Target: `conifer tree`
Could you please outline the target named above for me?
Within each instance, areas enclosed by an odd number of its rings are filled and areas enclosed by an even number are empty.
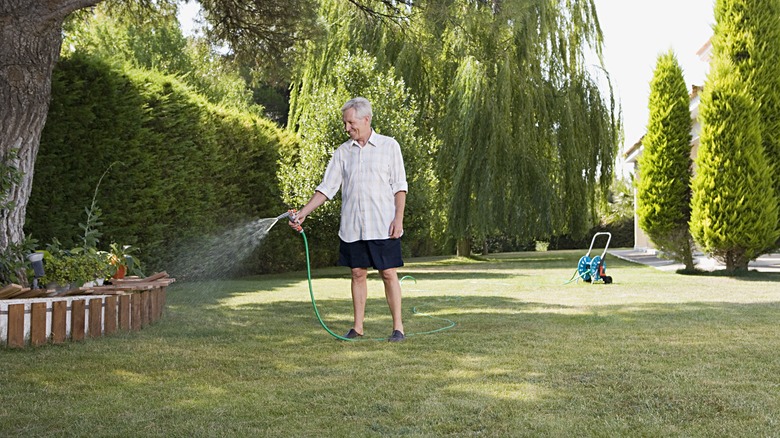
[[[650,84],[649,107],[649,118],[646,136],[641,140],[644,148],[639,161],[640,178],[637,185],[637,212],[640,226],[648,235],[659,249],[685,265],[686,270],[693,270],[693,242],[689,229],[691,192],[690,187],[691,174],[690,143],[691,116],[689,108],[689,98],[681,67],[672,50],[658,56],[655,72]]]
[[[761,142],[758,107],[742,78],[728,59],[716,59],[701,96],[700,115],[702,126],[699,151],[696,160],[696,171],[692,185],[693,196],[692,203],[691,231],[696,241],[706,251],[725,264],[727,272],[747,271],[748,262],[756,257],[777,239],[776,225],[778,218],[777,204],[773,196],[767,196],[772,190],[770,170]]]
[[[773,192],[780,205],[780,0],[718,0],[715,6],[715,15],[716,23],[712,41],[714,58],[728,58],[734,65],[736,74],[745,82],[758,107],[762,143],[771,169],[770,173],[773,178]],[[780,222],[777,227],[780,234]]]

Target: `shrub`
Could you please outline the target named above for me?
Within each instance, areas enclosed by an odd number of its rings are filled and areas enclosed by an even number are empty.
[[[36,174],[28,207],[25,230],[44,242],[58,238],[66,248],[80,244],[78,224],[84,220],[84,207],[90,205],[96,183],[109,164],[119,160],[122,164],[113,167],[103,181],[96,201],[101,208],[102,250],[106,242],[122,242],[139,249],[148,270],[164,270],[182,249],[206,236],[218,234],[250,219],[274,217],[284,210],[277,183],[276,166],[281,148],[292,149],[295,139],[283,133],[271,122],[249,113],[213,105],[175,78],[135,68],[111,66],[88,56],[74,55],[60,61],[54,75],[51,106],[36,164]],[[288,256],[283,252],[257,256],[256,272],[271,266],[260,262]],[[281,239],[285,242],[296,237],[286,232]]]

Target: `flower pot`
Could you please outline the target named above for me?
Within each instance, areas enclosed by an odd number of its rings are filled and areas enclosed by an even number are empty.
[[[116,272],[113,276],[112,278],[117,279],[122,279],[125,277],[126,273],[126,267],[125,265],[121,265],[117,267],[117,271]]]

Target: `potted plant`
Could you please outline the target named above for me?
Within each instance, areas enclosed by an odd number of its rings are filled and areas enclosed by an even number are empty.
[[[116,271],[116,267],[112,261],[112,256],[109,252],[103,251],[98,251],[94,254],[97,260],[97,264],[96,281],[97,285],[103,285],[104,281],[108,279],[112,278]]]
[[[42,279],[43,284],[46,284],[47,289],[53,289],[61,292],[76,288],[87,282],[94,280],[97,264],[95,258],[88,254],[71,254],[68,252],[63,252],[56,255],[48,251],[44,251],[45,276]]]
[[[136,249],[130,245],[121,245],[115,242],[110,244],[110,263],[114,266],[115,270],[113,276],[116,279],[122,279],[129,274],[143,276],[139,262],[133,253],[134,253]]]
[[[54,238],[54,243],[47,245],[47,250],[42,251],[45,268],[45,274],[41,279],[41,283],[46,285],[47,289],[63,292],[83,285],[92,286],[96,280],[100,280],[110,276],[113,272],[113,268],[110,262],[110,254],[93,249],[75,248],[68,250],[61,249],[58,241]]]

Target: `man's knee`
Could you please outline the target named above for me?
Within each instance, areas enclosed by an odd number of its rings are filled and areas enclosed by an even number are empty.
[[[386,282],[391,281],[397,281],[398,277],[397,276],[397,272],[396,268],[392,268],[390,269],[380,270],[379,273],[382,280]]]
[[[361,268],[354,268],[351,270],[352,276],[352,280],[357,281],[365,281],[367,277],[367,269]]]

